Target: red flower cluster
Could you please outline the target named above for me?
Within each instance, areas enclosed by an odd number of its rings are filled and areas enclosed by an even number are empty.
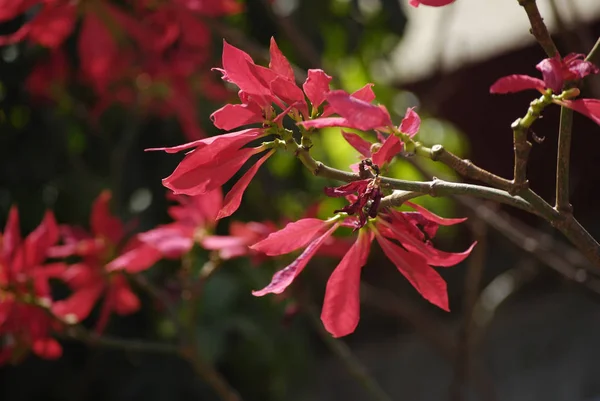
[[[92,207],[90,224],[91,234],[78,227],[64,226],[60,227],[63,244],[50,248],[47,255],[54,258],[63,258],[73,256],[79,257],[80,261],[69,266],[60,277],[73,291],[72,295],[65,299],[55,302],[52,309],[55,314],[69,319],[75,322],[79,322],[88,317],[94,306],[103,297],[103,305],[96,325],[98,331],[102,331],[105,327],[111,313],[126,315],[136,312],[140,306],[140,302],[138,298],[132,291],[124,276],[117,274],[110,274],[105,265],[117,255],[121,249],[127,249],[138,245],[134,240],[124,244],[125,234],[123,224],[120,220],[111,214],[109,207],[111,195],[108,191],[104,191],[96,200]],[[146,246],[146,254],[136,262],[140,263],[158,252]]]
[[[543,74],[543,80],[531,76],[515,74],[498,79],[490,88],[490,93],[501,94],[512,93],[532,89],[538,90],[543,95],[547,90],[551,90],[553,94],[560,94],[563,90],[565,82],[578,80],[590,75],[599,73],[600,69],[589,61],[584,61],[584,54],[576,54],[572,53],[561,59],[558,55],[552,58],[548,58],[541,61],[536,67]],[[568,100],[553,98],[554,103],[570,108],[586,116],[594,121],[600,125],[600,100],[594,99],[584,99]]]
[[[354,332],[359,320],[359,300],[360,272],[367,260],[372,241],[375,237],[385,254],[423,297],[444,310],[449,310],[446,283],[430,265],[446,267],[459,263],[469,255],[475,243],[463,253],[447,253],[434,248],[430,241],[435,235],[439,226],[457,224],[466,219],[444,219],[415,204],[406,203],[418,211],[414,213],[401,212],[390,209],[381,211],[373,222],[359,228],[357,240],[345,255],[330,277],[327,285],[321,318],[327,330],[338,338]],[[303,219],[289,224],[281,230],[271,234],[266,239],[250,247],[271,256],[286,254],[304,247],[305,249],[296,260],[274,275],[270,284],[261,290],[252,292],[256,296],[261,296],[271,293],[279,294],[285,290],[302,271],[326,240],[341,226],[357,227],[356,218],[339,216],[324,221],[312,218]],[[365,189],[359,189],[358,198],[365,196]]]
[[[58,358],[62,353],[61,345],[50,335],[55,331],[60,331],[62,325],[43,309],[50,307],[52,300],[49,282],[49,278],[58,277],[64,272],[65,265],[61,263],[45,264],[47,251],[58,240],[59,234],[55,219],[52,214],[48,212],[39,226],[23,240],[20,234],[18,210],[13,207],[10,211],[4,233],[0,235],[0,341],[2,345],[0,352],[0,364],[22,358],[30,349],[38,356],[49,359]]]
[[[10,20],[30,11],[37,10],[32,18],[13,34],[0,36],[0,46],[26,40],[51,48],[50,57],[43,63],[37,65],[31,75],[27,86],[33,94],[47,98],[56,98],[60,86],[65,84],[69,75],[69,65],[61,47],[80,19],[81,27],[78,39],[79,79],[93,88],[97,96],[96,115],[115,102],[129,106],[135,104],[136,109],[157,112],[162,115],[176,115],[186,136],[192,140],[205,136],[197,124],[193,86],[205,93],[221,100],[224,92],[209,80],[205,73],[198,73],[210,58],[211,34],[202,19],[232,14],[241,11],[241,4],[234,0],[211,1],[179,0],[164,2],[137,1],[125,8],[106,2],[76,2],[68,0],[31,0],[15,1],[0,1],[0,22]]]
[[[371,103],[375,98],[370,84],[351,94],[329,88],[330,77],[321,70],[310,70],[301,90],[296,84],[292,68],[272,39],[270,48],[271,60],[268,68],[256,65],[249,55],[225,42],[223,52],[223,79],[238,86],[241,104],[229,104],[214,112],[211,118],[217,127],[228,130],[261,123],[260,127],[248,128],[170,148],[159,148],[168,152],[190,150],[172,174],[163,180],[165,185],[176,193],[197,196],[208,193],[228,181],[254,154],[265,153],[237,182],[227,196],[217,218],[231,215],[240,205],[242,194],[262,163],[280,146],[284,147],[294,138],[282,126],[282,119],[287,116],[304,131],[327,127],[344,127],[362,130],[376,130],[381,143],[373,145],[355,134],[343,133],[344,137],[366,158],[360,168],[367,166],[376,172],[376,177],[325,190],[329,196],[345,196],[351,204],[326,221],[310,217],[291,223],[250,247],[254,250],[272,256],[285,254],[306,246],[304,252],[289,266],[274,275],[271,285],[253,294],[259,296],[284,291],[305,267],[309,260],[323,248],[340,225],[350,226],[359,231],[357,241],[349,249],[344,248],[342,261],[330,279],[328,284],[322,318],[326,328],[336,336],[346,335],[354,330],[358,322],[358,290],[360,270],[366,261],[372,241],[375,237],[385,253],[423,296],[441,308],[449,310],[445,282],[429,265],[453,266],[470,254],[472,247],[460,254],[445,253],[434,248],[430,242],[440,224],[455,224],[464,220],[445,220],[415,205],[417,213],[405,213],[379,207],[383,194],[379,185],[378,170],[404,148],[398,134],[404,138],[415,136],[421,121],[414,110],[408,109],[400,127],[395,128],[385,107]],[[228,244],[230,254],[242,253],[252,234],[241,238],[211,237],[203,244],[212,249]],[[275,135],[276,140],[258,145],[255,140]]]

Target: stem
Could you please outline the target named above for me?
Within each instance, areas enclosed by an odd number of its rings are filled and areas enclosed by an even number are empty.
[[[470,184],[450,182],[437,179],[426,182],[422,182],[402,180],[385,177],[381,177],[381,184],[389,189],[417,192],[417,193],[424,194],[434,197],[438,196],[457,195],[469,195],[498,202],[522,209],[531,213],[536,213],[530,204],[521,197],[511,195],[507,192],[499,189]],[[296,155],[302,162],[314,175],[346,182],[356,181],[362,178],[359,175],[329,167],[318,161],[314,160],[307,150],[301,147],[296,144]]]
[[[559,129],[557,161],[556,184],[556,201],[555,208],[561,213],[572,214],[572,207],[569,201],[569,179],[570,155],[572,131],[573,113],[571,109],[561,106],[560,123]]]
[[[307,314],[313,326],[332,353],[342,362],[348,371],[363,387],[371,395],[373,400],[382,401],[392,401],[392,399],[379,384],[369,373],[367,369],[354,355],[346,343],[331,336],[324,328],[316,312],[314,307],[307,305],[303,305],[307,310]]]
[[[482,220],[476,220],[472,225],[472,231],[478,242],[478,246],[473,251],[468,261],[465,283],[462,317],[457,340],[457,349],[454,370],[454,376],[450,391],[451,400],[456,401],[465,400],[466,386],[470,378],[473,367],[472,331],[473,327],[473,311],[479,295],[486,260],[487,228]]]
[[[537,6],[536,0],[518,0],[519,4],[524,8],[530,21],[531,29],[530,31],[548,56],[549,58],[559,54],[558,50],[550,35]]]
[[[519,194],[529,188],[529,184],[526,175],[526,170],[529,154],[532,147],[531,143],[527,140],[527,136],[529,129],[536,120],[540,117],[542,112],[545,107],[552,103],[552,94],[549,92],[532,101],[525,116],[514,121],[511,127],[513,131],[514,157],[514,176],[511,189],[508,191],[512,194]]]
[[[600,36],[591,50],[588,54],[585,60],[593,62],[597,55],[600,54]]]
[[[197,328],[197,321],[198,311],[197,306],[199,302],[198,297],[200,296],[206,281],[217,266],[213,260],[209,260],[204,264],[199,277],[196,280],[193,270],[196,259],[195,250],[194,248],[183,257],[182,263],[183,283],[184,286],[182,296],[184,303],[187,303],[184,323],[186,348],[182,355],[192,366],[197,375],[205,381],[223,401],[242,401],[241,397],[237,392],[217,370],[214,366],[204,361],[202,353],[198,343]]]
[[[479,167],[469,160],[463,159],[446,150],[442,145],[434,145],[431,149],[421,146],[417,147],[417,154],[427,157],[434,161],[438,161],[448,166],[461,175],[473,179],[483,182],[487,184],[507,191],[511,189],[513,185],[511,181],[498,176]]]

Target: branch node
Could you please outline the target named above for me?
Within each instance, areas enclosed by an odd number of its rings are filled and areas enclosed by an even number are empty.
[[[440,157],[445,151],[445,150],[442,145],[437,144],[431,147],[431,160],[436,161],[438,161]]]
[[[323,167],[324,166],[322,162],[318,161],[316,162],[316,166],[312,172],[313,175],[318,176],[320,173]]]

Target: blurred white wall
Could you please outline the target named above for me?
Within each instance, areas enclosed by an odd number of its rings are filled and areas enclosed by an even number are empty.
[[[409,7],[407,1],[403,2],[409,19],[404,39],[392,55],[392,80],[400,83],[418,80],[429,76],[439,68],[442,72],[449,72],[463,65],[480,61],[501,53],[526,46],[534,42],[534,38],[529,32],[529,23],[525,12],[516,0],[458,0],[450,6],[435,8],[422,6],[417,8]],[[572,28],[584,22],[590,22],[600,19],[600,0],[554,0],[561,19],[567,28]],[[558,28],[557,20],[551,6],[551,0],[537,0],[542,16],[552,32],[556,32]]]

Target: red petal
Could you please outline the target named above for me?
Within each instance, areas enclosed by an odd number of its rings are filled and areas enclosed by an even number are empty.
[[[438,7],[444,6],[452,3],[456,0],[409,0],[409,4],[414,7],[417,7],[422,4],[427,6]]]
[[[120,270],[124,270],[130,273],[137,273],[146,270],[156,263],[162,256],[160,252],[153,247],[145,244],[143,244],[135,248],[134,248],[118,257],[111,262],[105,267],[108,272]]]
[[[405,251],[405,250],[379,235],[377,235],[377,240],[385,254],[394,264],[398,269],[409,281],[418,292],[427,300],[444,310],[449,311],[449,307],[446,283],[440,275],[419,256]]]
[[[490,88],[490,93],[497,94],[513,93],[531,89],[534,89],[543,92],[546,86],[543,80],[525,75],[508,75],[510,76],[503,77],[497,80]]]
[[[14,253],[21,244],[21,240],[18,210],[16,206],[12,206],[10,210],[8,218],[3,235],[1,237],[2,251],[2,255],[3,259],[7,262],[11,259]]]
[[[52,308],[53,313],[59,316],[64,317],[71,315],[75,316],[78,322],[80,322],[89,316],[92,309],[102,293],[105,287],[103,281],[99,281],[96,283],[85,287],[75,292],[69,297],[63,300],[55,302]]]
[[[364,139],[359,135],[354,133],[346,132],[342,130],[342,135],[350,145],[356,149],[360,153],[365,157],[370,157],[371,153],[370,149],[372,144]]]
[[[35,340],[32,346],[33,352],[40,357],[46,359],[58,359],[62,354],[62,348],[60,344],[55,339],[49,338],[44,338]]]
[[[404,203],[404,204],[419,212],[422,216],[431,221],[444,226],[449,226],[461,223],[467,220],[467,218],[444,218],[439,216],[435,214],[423,207],[419,205],[409,201]]]
[[[122,315],[127,315],[136,312],[140,307],[140,301],[136,294],[131,289],[125,278],[119,275],[115,277],[113,285],[114,287],[113,300],[114,304],[113,307],[117,314]]]
[[[353,127],[364,131],[372,129],[390,126],[392,123],[388,112],[383,108],[352,97],[344,91],[338,90],[330,92],[327,96],[327,99],[334,112],[348,120]]]
[[[193,246],[194,227],[183,226],[175,223],[153,229],[143,233],[138,234],[138,239],[144,243],[159,251],[163,256],[170,258],[177,258],[190,251]],[[149,260],[153,259],[153,252]]]
[[[324,118],[320,118],[306,121],[299,122],[298,124],[307,129],[314,128],[321,129],[319,128],[336,127],[341,127],[354,128],[353,124],[352,124],[346,119],[342,117],[328,117]]]
[[[536,69],[542,72],[544,82],[546,87],[551,89],[555,93],[561,93],[564,80],[563,72],[562,70],[563,64],[559,54],[552,58],[546,58],[536,65]]]
[[[217,215],[217,220],[231,215],[239,208],[243,194],[251,181],[254,177],[261,166],[275,151],[271,150],[262,157],[239,179],[226,196],[224,200],[224,205]]]
[[[318,69],[309,69],[307,78],[303,85],[303,90],[310,101],[313,108],[317,108],[325,101],[327,94],[330,90],[329,83],[333,79],[322,70]]]
[[[25,262],[25,266],[32,267],[44,261],[47,255],[48,249],[58,241],[59,237],[59,231],[53,214],[49,211],[45,214],[44,218],[38,227],[28,235],[23,244],[24,248],[23,252],[26,260]]]
[[[122,222],[111,213],[109,205],[111,198],[111,192],[105,189],[98,197],[95,201],[92,207],[91,218],[91,228],[94,235],[106,238],[114,245],[118,244],[123,237],[124,231]]]
[[[168,213],[176,222],[180,223],[184,226],[201,227],[210,227],[214,224],[219,211],[222,207],[223,198],[221,188],[217,188],[202,195],[192,197],[168,194],[168,198],[178,201],[180,205],[175,205],[168,208]]]
[[[351,94],[351,97],[370,103],[375,100],[376,97],[372,89],[373,85],[375,84],[369,83],[365,85],[365,86]]]
[[[229,44],[224,39],[223,44],[222,64],[226,75],[223,78],[237,85],[242,90],[247,93],[262,96],[270,96],[271,92],[258,77],[252,67],[255,66],[251,57],[243,51]]]
[[[49,48],[55,48],[62,44],[68,35],[72,32],[76,19],[77,8],[74,3],[58,4],[47,3],[43,9],[34,19],[31,23],[31,29],[29,33],[29,39]]]
[[[332,197],[342,197],[351,194],[364,192],[367,188],[372,179],[365,179],[348,183],[338,187],[325,187],[324,192],[327,196]]]
[[[322,220],[314,218],[306,218],[288,224],[282,229],[271,234],[267,238],[249,247],[252,249],[266,254],[272,256],[286,254],[307,245],[308,243],[312,241],[317,234],[329,224]]]
[[[270,47],[270,59],[269,68],[279,75],[280,75],[288,79],[289,81],[294,82],[295,80],[294,73],[292,67],[287,59],[280,50],[277,45],[275,39],[271,36]]]
[[[578,99],[576,100],[568,100],[557,102],[562,105],[580,113],[586,116],[592,120],[596,123],[600,125],[600,100],[596,99]]]
[[[263,135],[262,132],[259,128],[251,128],[243,130],[206,138],[172,147],[154,148],[144,149],[147,151],[164,151],[168,153],[176,153],[194,148],[202,148],[210,146],[207,150],[209,153],[209,163],[210,161],[210,157],[226,149],[233,148],[238,149],[246,143]]]
[[[187,160],[184,159],[172,174],[163,180],[163,185],[170,189],[176,194],[184,194],[193,196],[203,194],[214,189],[221,186],[231,178],[246,162],[250,157],[260,151],[253,148],[245,148],[238,151],[234,154],[229,154],[230,159],[226,161],[211,160],[211,165],[192,163],[193,167],[183,163]],[[206,155],[206,149],[202,149],[198,155],[199,159]]]
[[[390,161],[396,155],[401,152],[403,148],[403,144],[395,135],[391,134],[385,141],[381,147],[372,155],[372,159],[373,163],[381,167],[382,166]]]
[[[115,66],[119,57],[119,49],[111,33],[100,18],[95,13],[88,13],[83,21],[78,43],[78,52],[82,71],[94,86],[104,91],[112,79],[115,71]]]
[[[227,104],[213,113],[212,113],[210,117],[214,125],[218,128],[225,130],[230,130],[245,125],[262,122],[263,118],[261,110],[257,110],[246,104]]]
[[[4,22],[5,21],[10,20],[17,17],[21,14],[24,14],[30,8],[40,2],[39,0],[0,0],[0,21]]]
[[[358,324],[360,313],[360,275],[361,269],[366,263],[373,238],[373,233],[361,230],[355,243],[345,255],[328,280],[326,289],[321,318],[326,329],[335,337],[340,337],[353,333]]]
[[[304,94],[300,88],[293,82],[281,77],[277,77],[270,83],[270,87],[273,94],[282,100],[288,105],[297,104],[304,115],[308,115],[308,111],[306,106]]]
[[[280,294],[285,290],[302,271],[310,260],[315,254],[324,241],[332,235],[334,231],[338,228],[339,224],[337,223],[321,236],[311,242],[298,258],[289,265],[275,274],[272,279],[270,284],[261,290],[251,292],[255,296],[262,296],[269,293]]]
[[[417,113],[415,112],[413,108],[408,108],[404,117],[400,125],[399,130],[403,133],[408,135],[412,137],[419,131],[421,120]]]

